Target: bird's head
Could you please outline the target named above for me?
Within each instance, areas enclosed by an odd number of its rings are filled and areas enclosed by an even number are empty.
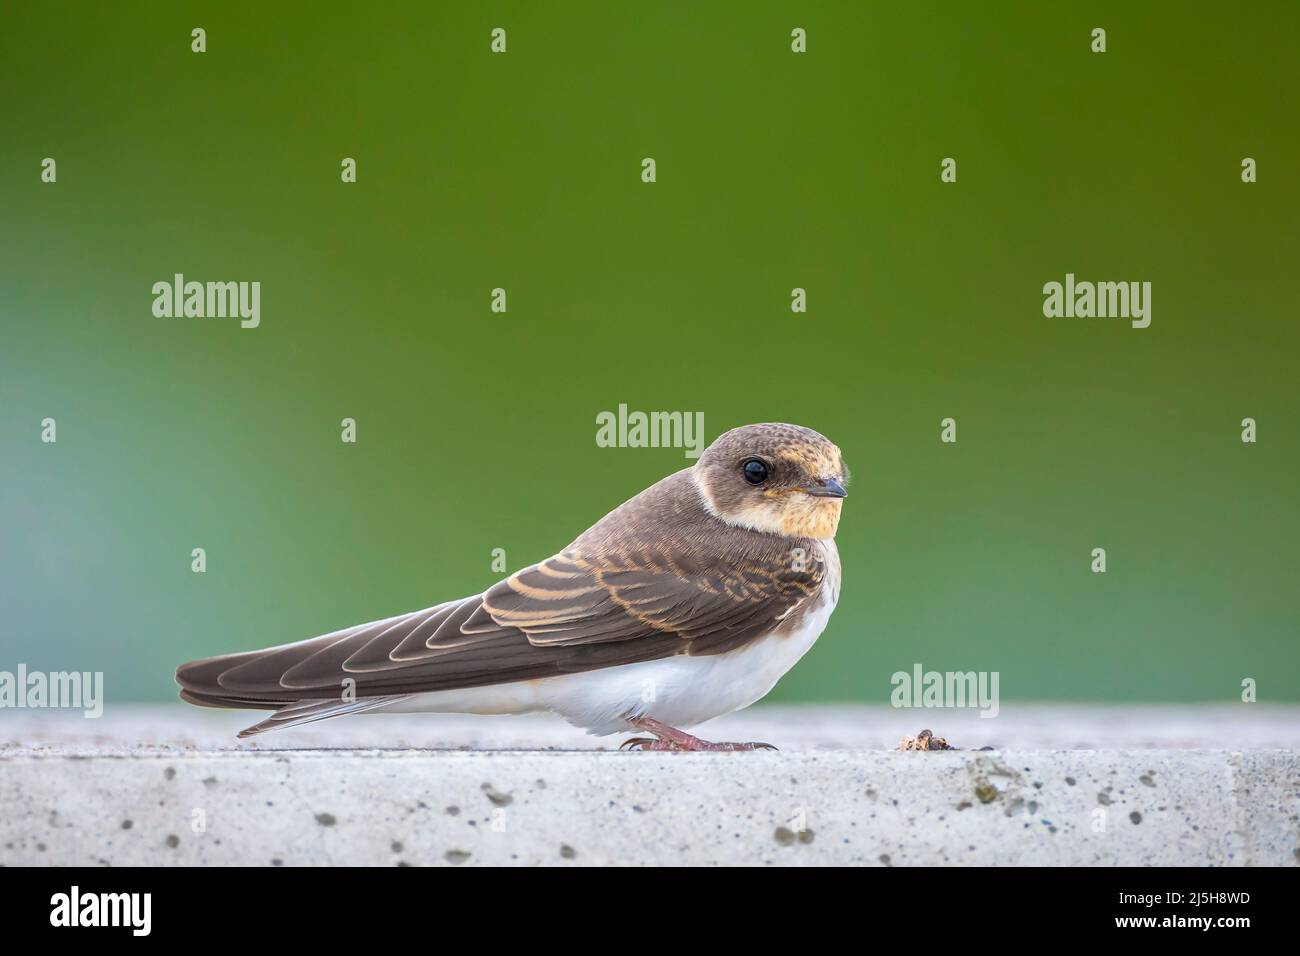
[[[833,538],[839,521],[848,475],[839,447],[820,434],[806,427],[777,423],[745,425],[721,434],[703,453],[691,470],[709,511],[729,524],[781,535],[820,538]]]

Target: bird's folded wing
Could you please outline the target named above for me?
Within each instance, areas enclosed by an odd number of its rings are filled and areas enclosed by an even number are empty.
[[[261,707],[322,698],[395,696],[543,678],[683,654],[718,654],[737,648],[770,631],[794,607],[817,592],[825,568],[820,563],[795,560],[784,549],[768,555],[734,555],[722,562],[644,552],[591,555],[576,547],[519,572],[480,595],[280,647],[183,664],[176,674],[185,698],[200,705]]]

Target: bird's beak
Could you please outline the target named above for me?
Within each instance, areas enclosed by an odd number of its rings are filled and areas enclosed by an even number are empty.
[[[803,489],[808,494],[815,497],[844,498],[848,495],[846,490],[838,479],[833,477],[819,478],[816,483]]]

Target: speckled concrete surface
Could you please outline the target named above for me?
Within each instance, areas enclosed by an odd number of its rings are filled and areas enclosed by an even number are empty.
[[[956,716],[847,708],[759,709],[708,726],[718,739],[770,739],[784,748],[780,753],[654,754],[564,750],[403,749],[397,741],[431,737],[446,747],[511,746],[607,746],[547,720],[360,718],[246,746],[226,736],[242,715],[202,714],[171,708],[121,711],[94,722],[48,712],[5,721],[0,748],[0,864],[529,865],[636,864],[817,865],[821,864],[1296,865],[1300,854],[1300,755],[1294,750],[1295,710],[1242,707],[1205,719],[1198,709],[1095,709],[1041,708],[988,721]],[[893,753],[899,734],[929,726],[963,747],[1008,740],[1007,748],[936,753]],[[1056,727],[1055,749],[1036,749],[1022,738]],[[327,742],[358,744],[360,749],[299,749]],[[1101,749],[1072,749],[1076,737]]]
[[[712,740],[766,740],[787,751],[895,748],[901,736],[928,727],[964,750],[991,746],[1003,749],[1300,749],[1300,707],[1268,704],[1130,705],[1029,704],[1004,702],[995,718],[981,718],[975,710],[897,709],[886,706],[758,706],[702,725],[697,732]],[[234,734],[263,715],[260,711],[219,711],[176,704],[158,706],[110,705],[102,719],[86,719],[71,711],[0,711],[0,756],[40,752],[93,755],[201,750],[273,750],[315,748],[390,749],[615,749],[622,737],[595,738],[547,714],[497,718],[444,715],[365,715],[316,723],[239,741]]]

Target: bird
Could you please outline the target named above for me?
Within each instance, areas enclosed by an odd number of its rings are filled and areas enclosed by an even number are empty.
[[[492,714],[551,712],[596,736],[638,732],[619,749],[654,751],[746,751],[776,748],[761,742],[709,742],[684,729],[751,705],[766,695],[821,635],[840,597],[841,569],[835,539],[849,476],[838,446],[811,428],[777,422],[735,427],[716,438],[690,466],[667,476],[615,508],[555,555],[505,577],[481,593],[293,643],[183,663],[175,672],[182,699],[199,706],[273,710],[269,716],[239,733],[240,738],[342,715],[366,712]]]

